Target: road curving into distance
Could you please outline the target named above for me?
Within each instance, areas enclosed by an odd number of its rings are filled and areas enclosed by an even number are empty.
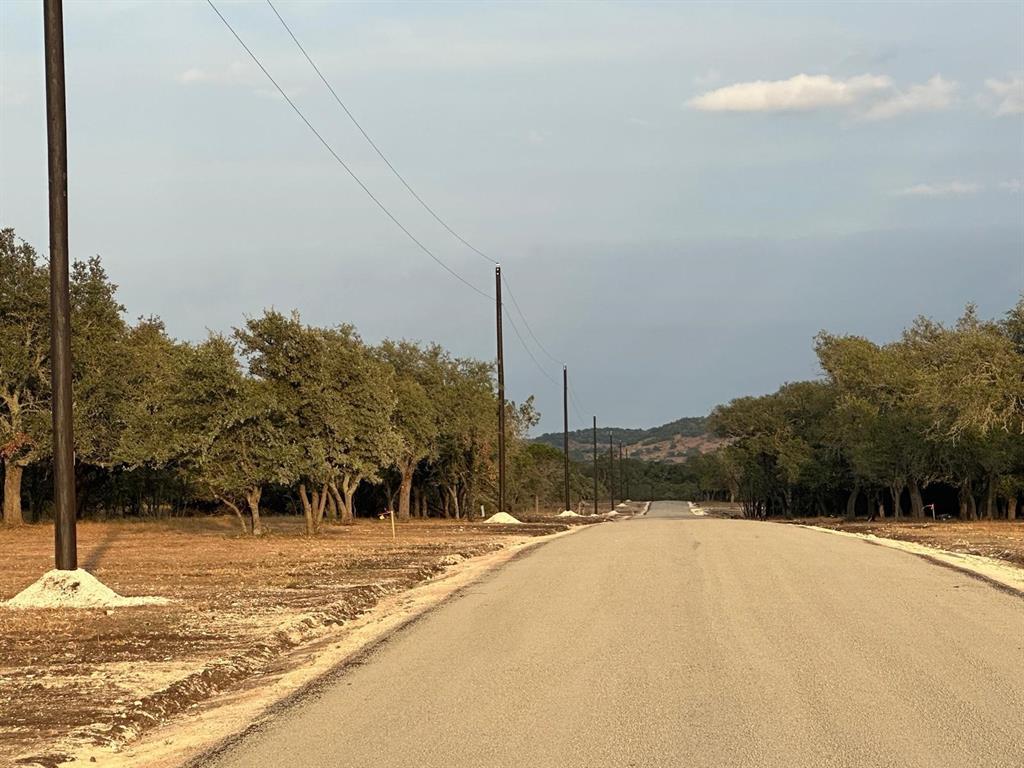
[[[379,766],[390,768],[536,766],[564,768],[607,766],[774,767],[974,766],[1019,768],[1024,762],[1024,601],[969,576],[900,552],[799,527],[692,516],[684,503],[658,502],[645,517],[599,525],[538,547],[392,637],[358,665],[342,670],[303,699],[199,765],[221,768]]]

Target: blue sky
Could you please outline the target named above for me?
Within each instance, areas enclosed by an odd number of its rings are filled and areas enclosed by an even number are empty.
[[[279,1],[277,7],[357,117],[421,195],[466,238],[499,260],[536,334],[553,355],[568,362],[583,415],[619,425],[650,425],[709,410],[716,403],[818,374],[811,339],[820,328],[890,340],[919,313],[950,321],[972,300],[987,316],[1005,312],[1024,286],[1024,5],[1018,3],[902,4],[486,4],[316,4]],[[388,336],[437,340],[460,354],[493,357],[493,308],[437,267],[386,220],[281,100],[206,3],[68,2],[65,6],[69,116],[71,244],[75,257],[101,253],[131,315],[157,313],[183,339],[228,328],[265,307],[298,308],[310,323],[354,322],[370,342]],[[445,233],[406,193],[339,110],[265,3],[217,5],[337,151],[416,235],[468,280],[490,291],[492,268]],[[42,248],[47,240],[41,10],[37,2],[0,2],[0,221]],[[547,430],[560,425],[560,390],[539,372],[507,329],[508,389],[514,399],[535,392]],[[554,378],[558,367],[534,351]]]

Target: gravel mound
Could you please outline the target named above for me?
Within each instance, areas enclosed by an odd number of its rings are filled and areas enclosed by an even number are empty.
[[[53,570],[47,572],[35,582],[3,605],[10,608],[110,608],[149,605],[160,605],[168,603],[167,599],[158,597],[123,597],[106,586],[85,570],[78,569],[73,571]]]
[[[509,514],[504,512],[500,512],[493,515],[483,522],[487,524],[521,524],[521,521],[520,521]]]

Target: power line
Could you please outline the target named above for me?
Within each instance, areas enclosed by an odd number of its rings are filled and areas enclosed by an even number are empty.
[[[525,341],[506,305],[503,305],[504,314],[512,327],[515,334],[523,348],[539,371],[553,384],[557,385],[558,383],[546,370],[539,362]]]
[[[439,258],[406,228],[384,204],[376,197],[305,116],[258,58],[221,13],[212,0],[206,0],[210,6],[239,43],[293,110],[329,152],[366,194],[405,235],[428,256],[451,275],[478,294],[493,301],[494,297],[481,290],[460,275]]]
[[[573,387],[571,377],[569,382],[570,404],[577,418],[582,422],[587,422],[586,418],[581,413],[579,407],[577,407],[578,396],[577,396]]]
[[[467,240],[455,230],[417,193],[360,123],[342,99],[290,27],[271,0],[265,0],[296,46],[323,83],[339,106],[368,143],[415,200],[451,235],[476,254],[493,264],[497,262]],[[556,365],[565,364],[550,353],[536,335],[515,296],[506,277],[503,274],[502,278],[517,313],[521,319],[528,334],[541,352]],[[550,380],[555,381],[539,363],[510,317],[510,321],[521,343],[542,373]]]
[[[513,293],[506,277],[503,274],[503,280],[510,297],[529,334],[545,356],[557,365],[565,365],[564,361],[559,360],[549,353],[533,331],[527,319]]]
[[[335,100],[355,126],[378,155],[407,190],[426,211],[449,233],[476,254],[493,264],[499,263],[473,245],[457,232],[428,205],[406,180],[370,136],[343,101],[278,11],[271,0],[266,1],[295,44],[330,92]]]

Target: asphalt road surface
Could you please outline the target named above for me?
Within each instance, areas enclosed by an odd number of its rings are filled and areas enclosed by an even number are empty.
[[[851,539],[785,525],[692,517],[683,503],[656,503],[647,517],[598,525],[532,550],[391,638],[362,663],[337,674],[329,683],[205,764],[221,768],[299,766],[473,767],[726,766],[922,766],[1024,766],[1024,599],[914,556]]]

